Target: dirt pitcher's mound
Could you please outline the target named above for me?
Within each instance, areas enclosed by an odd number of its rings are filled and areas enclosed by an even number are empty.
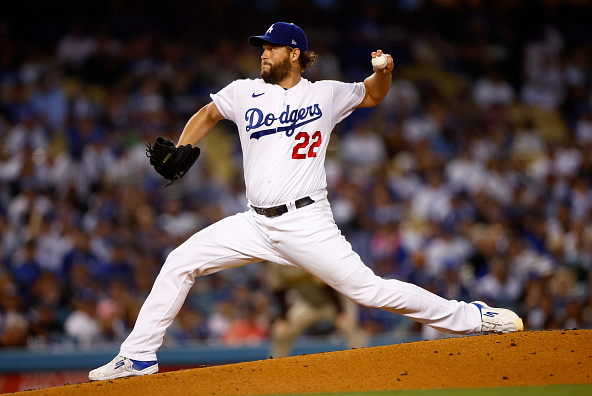
[[[239,395],[415,389],[489,387],[564,384],[592,384],[592,330],[544,331],[502,335],[487,335],[427,341],[276,359],[170,372],[148,376],[79,384],[22,392],[25,396],[44,395],[193,395]]]

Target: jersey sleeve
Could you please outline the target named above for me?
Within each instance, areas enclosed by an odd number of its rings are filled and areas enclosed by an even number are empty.
[[[235,102],[236,80],[222,89],[218,92],[214,94],[210,94],[210,96],[216,106],[218,110],[224,118],[235,122],[236,124],[234,111],[235,107]]]
[[[361,103],[365,96],[366,92],[366,88],[362,82],[351,83],[347,83],[336,81],[331,81],[332,91],[331,113],[333,125],[338,123],[353,112],[354,109]]]

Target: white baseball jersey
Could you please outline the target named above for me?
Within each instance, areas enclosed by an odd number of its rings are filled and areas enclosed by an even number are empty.
[[[263,207],[275,206],[307,196],[326,188],[326,177],[324,167],[326,152],[331,132],[335,125],[351,113],[363,101],[366,91],[363,83],[346,83],[334,81],[321,81],[313,83],[303,78],[297,85],[287,90],[276,84],[269,84],[260,79],[250,79],[236,80],[211,97],[222,116],[234,122],[238,128],[242,147],[247,197],[252,205]]]

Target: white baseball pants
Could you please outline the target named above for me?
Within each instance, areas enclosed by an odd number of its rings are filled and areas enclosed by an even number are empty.
[[[452,334],[469,334],[481,331],[481,313],[475,305],[442,298],[415,285],[391,279],[387,280],[375,275],[352,249],[334,222],[326,191],[311,195],[315,203],[296,210],[293,203],[288,204],[290,211],[276,218],[268,218],[251,210],[228,217],[198,232],[170,253],[140,311],[133,330],[121,346],[120,355],[136,360],[147,361],[157,360],[156,352],[162,344],[166,330],[178,313],[196,277],[264,260],[299,267],[311,273],[353,301],[365,306],[379,308],[405,316],[444,332]]]

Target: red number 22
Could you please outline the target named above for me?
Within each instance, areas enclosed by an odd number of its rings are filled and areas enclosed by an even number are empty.
[[[320,145],[322,141],[321,135],[320,131],[316,131],[312,136],[312,143],[309,148],[307,153],[306,151],[311,139],[307,132],[299,132],[294,139],[300,142],[294,146],[292,156],[293,159],[304,159],[314,157],[316,157],[316,150]],[[305,150],[302,153],[301,150]]]

